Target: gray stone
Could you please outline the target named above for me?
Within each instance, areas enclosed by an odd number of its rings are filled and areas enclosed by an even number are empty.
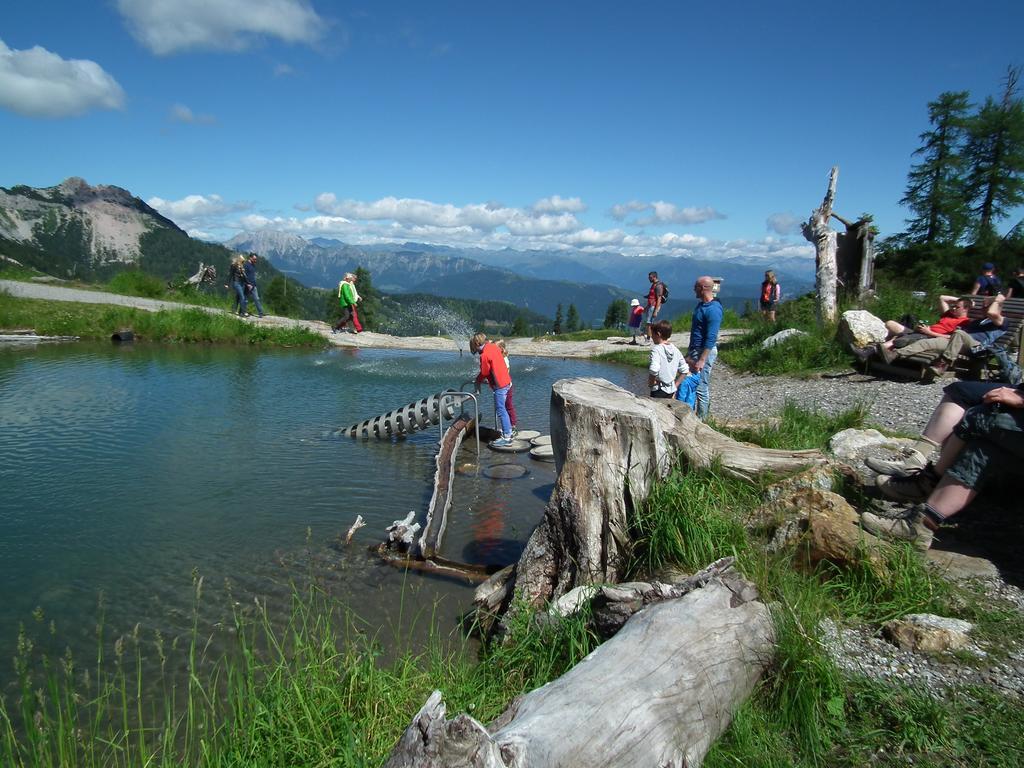
[[[862,348],[885,340],[888,334],[883,321],[865,310],[851,310],[844,312],[840,320],[839,329],[840,339],[846,343]]]
[[[951,580],[958,581],[973,579],[980,579],[985,580],[998,579],[1000,575],[998,568],[989,560],[956,552],[932,549],[928,549],[927,558],[930,564],[941,571],[942,575]]]
[[[789,328],[781,331],[763,340],[761,344],[762,349],[768,349],[790,338],[798,336],[804,336],[809,335],[805,332],[794,328]]]

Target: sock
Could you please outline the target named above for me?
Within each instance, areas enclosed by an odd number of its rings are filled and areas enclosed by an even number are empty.
[[[936,511],[929,505],[925,504],[921,510],[922,514],[936,525],[940,525],[945,522],[945,518]]]

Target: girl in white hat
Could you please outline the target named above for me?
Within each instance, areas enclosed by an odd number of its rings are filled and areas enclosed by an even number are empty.
[[[637,298],[631,300],[630,313],[628,324],[632,331],[632,339],[629,343],[633,345],[638,345],[637,338],[640,328],[644,310]]]

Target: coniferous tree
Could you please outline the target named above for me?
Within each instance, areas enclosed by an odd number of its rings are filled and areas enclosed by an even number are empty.
[[[967,165],[967,191],[971,205],[975,243],[989,249],[997,240],[995,224],[1024,202],[1024,103],[1018,93],[1019,68],[1010,67],[1007,73],[1002,101],[998,102],[989,97],[968,124],[968,139],[964,154]]]
[[[607,329],[619,327],[628,321],[629,311],[629,306],[625,299],[615,299],[609,305],[606,311],[603,327]]]
[[[530,332],[525,318],[521,315],[517,315],[513,323],[510,333],[511,336],[518,337],[528,336]]]
[[[937,100],[928,104],[929,118],[932,129],[921,134],[922,146],[913,153],[922,160],[909,171],[906,192],[901,204],[908,206],[916,216],[908,221],[907,234],[912,241],[930,244],[954,244],[961,238],[967,223],[967,203],[964,192],[962,151],[966,133],[968,102],[969,95],[966,91],[942,93]]]
[[[356,279],[356,288],[360,297],[357,307],[357,311],[360,322],[365,330],[376,330],[381,314],[381,303],[380,294],[373,286],[370,272],[359,265],[354,272]]]
[[[569,307],[566,322],[567,331],[571,333],[580,330],[582,326],[578,312],[574,304],[570,304]]]
[[[562,333],[563,317],[562,305],[558,303],[554,322],[552,328],[552,332],[557,335]]]

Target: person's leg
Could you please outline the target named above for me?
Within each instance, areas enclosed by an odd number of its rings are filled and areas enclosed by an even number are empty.
[[[926,364],[931,363],[945,348],[949,340],[945,337],[939,338],[926,338],[903,347],[891,349],[890,353],[896,360],[910,360]]]
[[[886,321],[884,324],[888,332],[890,337],[900,335],[905,333],[909,330],[905,326],[894,320]]]
[[[247,311],[247,298],[246,300],[244,285],[239,282],[232,283],[238,299],[238,315],[245,315]]]
[[[360,333],[363,331],[363,327],[358,317],[356,305],[351,305],[351,320],[356,333]]]
[[[513,394],[514,384],[510,384],[505,401],[505,405],[509,418],[512,431],[515,431],[517,426],[517,418],[513,400]]]
[[[508,393],[509,387],[503,387],[494,390],[495,407],[501,427],[502,437],[506,439],[510,438],[511,434],[511,423],[508,412],[505,405],[505,401]]]
[[[696,389],[696,402],[695,415],[703,422],[709,416],[711,399],[710,392],[710,385],[712,370],[714,363],[717,358],[717,348],[713,348],[710,352],[703,368],[700,373],[700,380]]]
[[[257,287],[253,286],[250,293],[251,299],[255,304],[259,317],[263,317],[264,313]]]
[[[340,316],[338,322],[335,324],[334,329],[339,331],[344,329],[351,318],[351,309],[347,306],[342,306]]]

